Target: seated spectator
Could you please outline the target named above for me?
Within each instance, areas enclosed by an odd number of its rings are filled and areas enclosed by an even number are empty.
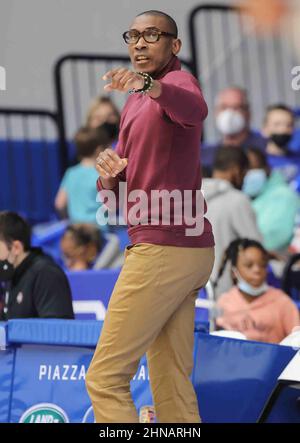
[[[84,127],[77,132],[75,138],[75,142],[77,150],[77,154],[80,161],[77,165],[68,168],[64,176],[55,200],[55,208],[60,213],[67,216],[72,223],[89,223],[96,224],[96,214],[102,203],[96,202],[97,192],[96,183],[99,176],[95,168],[95,161],[100,152],[109,146],[109,136],[103,128],[92,129]],[[105,233],[108,229],[107,222],[107,217],[105,217],[100,227]]]
[[[109,133],[110,139],[110,144],[115,147],[117,140],[119,131],[120,119],[120,113],[117,107],[110,97],[104,96],[100,96],[95,99],[91,104],[88,112],[85,126],[92,128],[97,128],[103,126],[105,130]]]
[[[268,162],[272,169],[276,169],[281,171],[286,181],[290,182],[297,177],[300,172],[300,155],[290,150],[289,146],[294,132],[295,124],[295,119],[293,111],[288,107],[282,104],[278,104],[270,106],[267,108],[262,131],[267,140],[266,152],[268,156]]]
[[[40,248],[32,248],[30,243],[31,235],[30,226],[16,213],[2,211],[0,215],[0,281],[4,299],[0,318],[4,321],[15,318],[63,318],[74,319],[71,292],[68,281],[64,273],[49,256],[45,255]]]
[[[263,237],[263,243],[265,248],[270,251],[285,252],[292,240],[295,223],[296,215],[300,207],[300,200],[297,194],[286,183],[282,175],[279,171],[271,171],[267,163],[265,154],[254,148],[248,148],[248,157],[250,168],[244,180],[243,190],[248,196],[252,198],[252,206],[256,214],[258,227]]]
[[[234,330],[241,332],[250,340],[272,343],[279,343],[287,336],[300,324],[298,309],[289,296],[279,289],[268,286],[266,282],[268,259],[268,253],[259,242],[245,238],[233,241],[226,250],[218,277],[221,276],[227,261],[229,261],[235,286],[218,298],[217,305],[222,314],[218,317],[216,322],[219,329]]]
[[[97,227],[93,225],[83,224],[76,224],[68,227],[65,232],[61,240],[61,248],[64,262],[67,268],[74,271],[90,269],[93,265],[102,248],[103,239],[102,238],[101,233]]]
[[[211,277],[214,282],[221,262],[224,251],[232,240],[248,235],[260,241],[262,238],[257,226],[255,214],[252,208],[250,199],[241,191],[243,180],[248,168],[248,160],[246,155],[242,150],[235,147],[221,147],[217,152],[214,162],[212,178],[207,178],[203,179],[202,187],[207,204],[207,211],[206,216],[212,225],[215,239],[215,263]],[[217,289],[217,295],[230,288],[231,280],[229,272],[225,272]]]
[[[267,107],[265,118],[264,120],[263,133],[268,140],[267,144],[266,149],[267,154],[278,156],[286,156],[288,152],[288,145],[292,137],[295,123],[293,111],[288,107],[282,104],[278,104]]]
[[[217,150],[219,145],[228,146],[235,146],[244,149],[253,146],[265,151],[266,141],[259,133],[252,130],[250,126],[251,120],[251,114],[247,91],[239,87],[230,87],[221,91],[216,98],[215,114],[216,124],[217,128],[221,135],[221,140],[216,144],[211,144],[203,145],[201,160],[204,166],[212,165],[213,159]]]

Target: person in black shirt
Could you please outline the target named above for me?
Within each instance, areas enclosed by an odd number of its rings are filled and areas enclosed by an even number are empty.
[[[70,286],[66,276],[50,257],[44,254],[41,248],[32,248],[30,244],[31,232],[30,227],[22,217],[15,213],[3,210],[0,214],[0,282],[2,290],[2,306],[0,319],[4,321],[15,318],[57,318],[74,319]]]

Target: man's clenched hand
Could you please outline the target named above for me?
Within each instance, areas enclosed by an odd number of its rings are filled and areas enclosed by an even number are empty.
[[[104,178],[116,177],[117,174],[124,170],[127,165],[127,158],[120,158],[116,152],[112,148],[108,148],[99,154],[96,160],[96,168],[100,176]]]

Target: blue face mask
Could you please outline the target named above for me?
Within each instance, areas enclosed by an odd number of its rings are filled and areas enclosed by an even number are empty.
[[[261,193],[264,186],[267,180],[267,175],[265,170],[263,169],[253,169],[248,171],[244,179],[242,191],[250,197],[255,197],[257,196]]]
[[[261,285],[258,287],[254,287],[244,280],[240,275],[236,268],[233,269],[233,270],[238,281],[237,285],[240,290],[245,293],[256,298],[264,293],[269,289],[269,285],[265,282]]]

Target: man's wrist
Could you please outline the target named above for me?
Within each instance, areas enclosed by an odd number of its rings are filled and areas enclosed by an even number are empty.
[[[101,176],[99,176],[99,179],[101,183],[103,188],[107,190],[111,190],[115,188],[119,181],[118,177],[109,177],[105,178]]]
[[[149,74],[141,72],[136,73],[142,77],[144,81],[143,85],[144,86],[139,89],[132,89],[128,92],[131,94],[138,93],[148,95],[152,98],[157,98],[161,95],[162,91],[162,87],[160,82],[156,80],[153,79]]]
[[[160,82],[156,80],[153,80],[153,85],[151,89],[147,94],[148,95],[152,98],[157,98],[161,95],[162,91],[162,86]]]
[[[140,77],[142,81],[142,85],[141,88],[134,88],[129,91],[129,93],[140,93],[144,94],[150,91],[153,85],[153,80],[151,76],[148,73],[140,72],[135,73]]]

